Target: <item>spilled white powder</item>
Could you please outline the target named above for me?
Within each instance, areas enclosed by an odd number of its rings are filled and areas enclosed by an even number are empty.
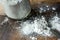
[[[7,22],[9,20],[6,16],[5,19],[2,21],[1,25],[3,25],[3,23]]]
[[[60,40],[59,38],[58,40]]]
[[[48,25],[44,17],[42,16],[41,18],[37,18],[32,22],[29,21],[29,20],[22,23],[21,22],[21,27],[23,28],[17,30],[21,30],[19,31],[24,35],[28,35],[32,34],[35,35],[32,33],[36,33],[43,36],[51,36],[52,32],[51,34],[50,28],[46,25]],[[46,31],[46,29],[47,29],[47,30]]]
[[[53,17],[51,21],[50,19],[50,24],[52,25],[52,29],[56,29],[56,30],[60,31],[60,19],[57,15]]]
[[[37,40],[37,38],[33,37],[29,37],[33,40]]]

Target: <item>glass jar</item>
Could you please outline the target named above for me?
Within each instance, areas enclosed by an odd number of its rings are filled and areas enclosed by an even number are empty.
[[[27,17],[31,10],[30,3],[29,5],[29,0],[4,0],[3,3],[5,10],[6,15],[11,18],[14,19],[22,19],[26,17]]]

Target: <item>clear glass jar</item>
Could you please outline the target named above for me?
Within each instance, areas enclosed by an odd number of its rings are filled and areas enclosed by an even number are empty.
[[[4,0],[3,3],[5,10],[6,15],[11,18],[14,19],[22,19],[26,17],[27,17],[31,10],[30,3],[29,5],[29,0]]]

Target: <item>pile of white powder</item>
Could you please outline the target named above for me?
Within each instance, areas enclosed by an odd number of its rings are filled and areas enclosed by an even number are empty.
[[[34,19],[36,20],[32,21],[29,20],[22,23],[21,22],[21,26],[22,28],[18,30],[24,35],[28,35],[32,34],[35,35],[32,33],[37,33],[37,35],[40,34],[38,35],[47,36],[51,36],[52,32],[51,33],[49,26],[48,28],[48,24],[43,16],[40,18],[36,18]]]

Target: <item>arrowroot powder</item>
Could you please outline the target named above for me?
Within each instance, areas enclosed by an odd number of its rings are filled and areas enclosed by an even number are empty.
[[[40,35],[41,36],[51,36],[52,35],[52,31],[51,33],[49,26],[48,28],[48,23],[46,22],[45,17],[42,16],[41,18],[37,18],[37,17],[33,20],[35,21],[28,20],[24,22],[23,21],[20,25],[22,26],[18,28],[19,32],[24,35],[31,36],[31,37],[34,36]],[[34,38],[35,37],[33,37],[33,38]]]

